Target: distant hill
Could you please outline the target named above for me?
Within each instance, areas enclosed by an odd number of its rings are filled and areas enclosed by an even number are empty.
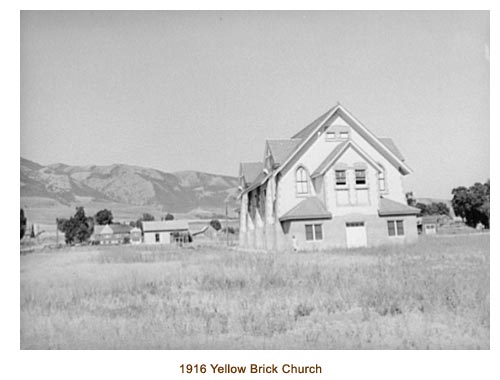
[[[231,211],[236,207],[235,198],[238,181],[235,177],[192,171],[185,171],[174,173],[168,173],[153,169],[121,164],[105,166],[72,166],[58,163],[46,166],[21,158],[20,163],[20,183],[21,205],[29,205],[30,209],[59,208],[69,208],[73,210],[75,205],[83,204],[91,209],[100,208],[107,205],[112,206],[124,212],[129,209],[137,213],[143,210],[156,210],[158,214],[164,212],[196,214],[224,213],[226,199],[228,200]]]

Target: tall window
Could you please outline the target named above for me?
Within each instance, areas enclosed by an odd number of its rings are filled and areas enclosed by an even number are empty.
[[[347,182],[346,177],[346,171],[344,170],[336,170],[335,172],[336,182],[336,186],[346,186]]]
[[[307,194],[308,192],[308,183],[307,174],[306,170],[302,167],[299,167],[296,172],[296,190],[297,194]]]
[[[391,236],[404,236],[404,227],[403,220],[389,220],[388,222],[387,220],[388,230],[388,235]]]
[[[366,170],[362,169],[357,169],[356,171],[355,169],[356,185],[366,185]]]
[[[322,228],[322,224],[305,224],[306,241],[322,240],[323,238]]]
[[[382,170],[379,172],[378,177],[379,191],[382,191],[380,192],[386,191],[385,173],[385,170],[382,166]]]

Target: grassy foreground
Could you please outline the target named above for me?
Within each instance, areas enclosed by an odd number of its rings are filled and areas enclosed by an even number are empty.
[[[488,349],[490,325],[489,280],[489,235],[422,239],[414,246],[311,253],[273,253],[241,252],[220,247],[200,246],[179,248],[135,246],[62,249],[55,252],[37,253],[21,256],[21,349],[384,349],[388,348],[415,349]]]

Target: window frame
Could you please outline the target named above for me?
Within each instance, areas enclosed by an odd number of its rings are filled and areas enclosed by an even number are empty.
[[[305,238],[306,242],[310,242],[321,241],[324,239],[323,227],[323,223],[308,223],[310,224],[305,224]],[[310,233],[308,233],[308,228],[309,230]]]
[[[355,184],[356,187],[365,187],[368,185],[367,180],[367,170],[363,168],[364,169],[356,169],[354,170]],[[364,181],[363,183],[358,183],[358,172],[362,172],[363,173],[363,177],[362,177]]]
[[[347,183],[347,170],[345,169],[335,169],[335,187],[338,188],[346,188],[348,184]],[[339,183],[339,178],[338,173],[344,173],[343,175],[344,183]]]
[[[404,237],[405,235],[404,220],[402,219],[390,219],[392,220],[387,220],[387,226],[388,236],[391,237]]]
[[[295,174],[295,185],[296,195],[299,196],[305,196],[309,195],[309,182],[308,173],[306,169],[302,166],[300,166],[296,169]],[[300,179],[299,177],[299,173],[301,173]],[[303,190],[305,185],[305,193]]]

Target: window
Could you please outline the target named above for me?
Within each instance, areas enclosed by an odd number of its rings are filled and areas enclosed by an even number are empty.
[[[382,172],[381,170],[378,174],[378,177],[379,191],[383,192],[386,191],[385,175],[385,171],[382,167]]]
[[[322,224],[305,224],[306,241],[322,240],[323,238],[322,228]]]
[[[299,167],[296,172],[296,190],[297,194],[307,194],[308,192],[308,183],[307,174],[306,170],[302,167]]]
[[[344,170],[337,170],[335,171],[336,181],[336,186],[346,186],[347,183],[346,178],[346,171]]]
[[[349,135],[349,133],[347,132],[340,132],[339,134],[339,138],[342,139],[348,139]]]
[[[364,222],[346,222],[346,227],[362,227],[364,226]]]
[[[388,235],[391,236],[404,236],[404,227],[403,220],[391,220],[387,222],[388,228]]]
[[[362,169],[357,169],[356,171],[355,169],[356,185],[366,185],[366,170]]]
[[[329,141],[335,140],[336,136],[335,132],[333,131],[327,131],[326,134],[326,140]]]
[[[155,242],[160,242],[160,234],[159,233],[155,233]]]

